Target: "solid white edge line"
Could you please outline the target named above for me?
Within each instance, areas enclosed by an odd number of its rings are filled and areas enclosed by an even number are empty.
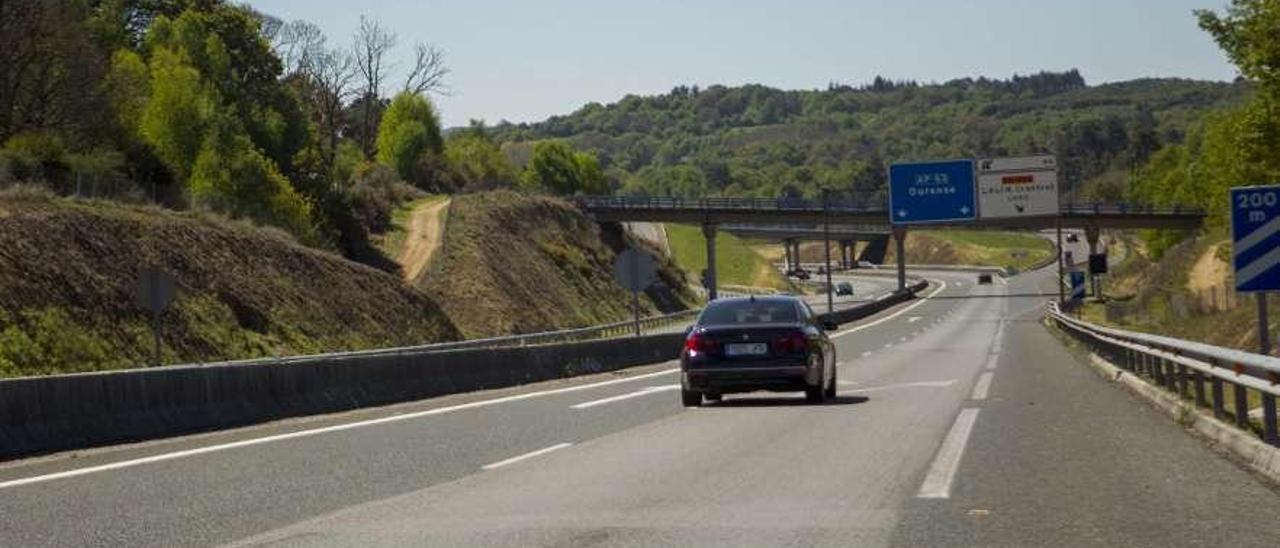
[[[226,450],[352,429],[367,426],[407,420],[538,397],[578,391],[676,373],[680,369],[674,368],[661,371],[595,383],[514,395],[505,397],[462,404],[319,428],[250,439],[133,459],[89,467],[0,482],[0,489],[8,488],[160,462]]]
[[[983,400],[987,398],[993,377],[993,372],[989,371],[985,371],[980,376],[978,380],[975,384],[970,399],[973,400]]]
[[[922,305],[947,287],[947,282],[940,280],[931,280],[939,284],[939,287],[923,298],[918,302],[912,304],[892,314],[880,319],[833,334],[830,338],[837,338],[884,323],[910,311],[917,307]]]
[[[967,443],[979,412],[978,408],[967,408],[961,410],[943,442],[925,478],[917,495],[918,498],[949,498],[951,488]]]
[[[572,443],[564,442],[537,450],[526,453],[500,461],[482,466],[482,470],[491,470],[512,464],[535,457],[561,449],[572,446]]]
[[[584,409],[615,402],[629,399],[641,396],[673,390],[680,389],[682,385],[676,384],[671,385],[652,386],[633,392],[601,399],[584,402],[570,406],[571,409]]]
[[[987,362],[985,365],[985,369],[989,371],[997,369],[998,357],[1000,357],[996,354],[992,354],[988,356]]]

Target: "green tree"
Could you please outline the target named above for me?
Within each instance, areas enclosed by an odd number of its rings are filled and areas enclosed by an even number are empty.
[[[449,168],[460,180],[461,188],[465,191],[487,190],[497,188],[508,188],[514,186],[519,178],[515,167],[497,145],[482,132],[462,131],[458,135],[450,137],[446,142],[445,155]]]
[[[1280,0],[1232,0],[1224,15],[1210,10],[1199,10],[1195,12],[1202,28],[1211,34],[1243,76],[1260,83],[1269,94],[1280,93],[1280,35],[1276,34],[1280,26]]]
[[[251,219],[260,223],[278,226],[288,230],[306,243],[315,244],[315,228],[312,222],[310,204],[299,195],[270,159],[266,158],[237,127],[234,120],[225,117],[215,121],[193,166],[188,186],[193,205]]]
[[[395,169],[401,177],[420,186],[425,186],[418,170],[424,155],[441,155],[444,145],[437,115],[429,100],[420,94],[411,92],[402,92],[393,99],[382,117],[377,138],[377,161]]]
[[[537,142],[533,148],[529,163],[523,175],[523,184],[528,188],[558,195],[571,195],[576,193],[595,194],[608,192],[607,180],[596,157],[592,154],[576,152],[565,142],[557,140]]]
[[[167,49],[159,49],[154,53],[150,62],[151,95],[142,114],[140,132],[162,162],[183,182],[187,179],[204,142],[209,120],[214,110],[213,100],[209,96],[196,69],[184,63],[178,53]]]

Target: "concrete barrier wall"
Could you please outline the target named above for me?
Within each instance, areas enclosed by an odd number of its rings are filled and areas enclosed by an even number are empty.
[[[366,406],[395,403],[460,392],[490,389],[666,361],[677,357],[685,335],[674,333],[639,337],[508,348],[353,355],[332,355],[295,359],[280,363],[260,362],[182,366],[69,375],[0,380],[0,459],[232,427],[292,416],[341,411]]]
[[[819,318],[824,321],[831,320],[839,324],[849,323],[873,315],[898,304],[915,298],[916,293],[928,287],[928,282],[922,280],[914,284],[910,285],[902,292],[896,292],[885,298],[857,306],[828,313],[819,314]]]

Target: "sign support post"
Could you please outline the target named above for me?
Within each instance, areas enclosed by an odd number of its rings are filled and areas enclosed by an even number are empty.
[[[1259,351],[1268,356],[1271,350],[1266,292],[1280,291],[1280,185],[1234,188],[1230,190],[1232,246],[1236,292],[1254,292],[1257,304]],[[1280,434],[1276,430],[1276,399],[1274,395],[1263,393],[1262,398],[1264,431],[1263,436],[1265,442],[1273,446],[1280,446]],[[1247,408],[1243,390],[1236,390],[1236,409]]]
[[[834,308],[831,267],[830,232],[829,199],[829,189],[823,189],[823,208],[824,252],[827,301],[829,314],[834,313]]]
[[[640,293],[655,281],[656,267],[653,258],[646,253],[633,249],[628,249],[617,256],[614,263],[614,278],[623,287],[632,292],[632,300],[634,331],[637,337],[641,335],[640,316]]]
[[[632,301],[634,328],[636,337],[641,336],[639,301],[640,290],[634,287],[632,289],[633,298]],[[640,261],[635,260],[630,262],[631,275],[633,279],[640,279]]]
[[[161,362],[161,315],[174,299],[176,291],[176,281],[174,277],[165,271],[153,268],[149,268],[142,271],[137,282],[137,304],[151,312],[152,318],[153,342],[153,366],[159,366]]]

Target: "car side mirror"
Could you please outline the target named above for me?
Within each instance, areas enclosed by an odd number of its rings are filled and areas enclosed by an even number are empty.
[[[834,331],[839,329],[840,324],[836,322],[829,320],[825,320],[820,323],[822,329],[825,331]]]

